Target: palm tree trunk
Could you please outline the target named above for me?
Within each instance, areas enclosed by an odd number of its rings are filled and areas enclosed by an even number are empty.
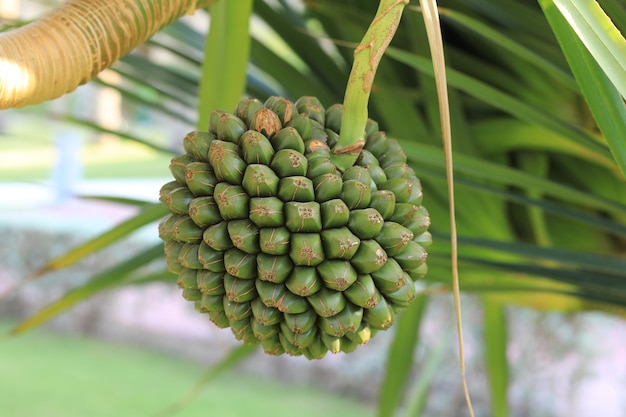
[[[0,34],[0,109],[4,109],[35,104],[62,96],[88,81],[138,45],[144,42],[164,26],[198,8],[206,7],[215,0],[70,0],[39,20],[20,28]]]

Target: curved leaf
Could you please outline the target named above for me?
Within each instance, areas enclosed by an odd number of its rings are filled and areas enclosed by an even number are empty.
[[[256,351],[258,346],[252,346],[244,344],[234,348],[223,358],[205,372],[188,392],[185,397],[180,399],[178,402],[158,413],[153,417],[171,417],[175,415],[201,394],[204,389],[217,377],[235,366],[250,356]]]
[[[505,242],[464,236],[459,238],[465,245],[487,248],[495,252],[504,252],[513,253],[517,255],[540,261],[548,261],[553,264],[557,264],[564,268],[576,269],[588,274],[590,280],[596,279],[599,281],[604,279],[606,283],[622,284],[626,289],[626,281],[623,277],[626,270],[626,259],[615,257],[557,248],[542,247],[530,244],[518,242]],[[600,278],[601,274],[604,278]]]
[[[449,68],[447,78],[450,85],[506,113],[525,121],[539,125],[571,139],[584,146],[591,152],[606,156],[610,156],[608,149],[591,135],[577,127],[556,118],[510,95],[505,93],[459,71]],[[388,48],[387,55],[416,69],[428,75],[433,75],[432,64],[428,59],[419,56],[396,48]]]
[[[106,247],[128,235],[141,227],[158,220],[168,214],[167,208],[159,203],[153,203],[143,207],[139,214],[115,226],[104,233],[72,249],[63,255],[47,263],[32,276],[34,278],[49,272],[67,267],[105,247]]]
[[[150,262],[163,256],[163,245],[159,243],[130,258],[101,273],[96,275],[87,283],[67,293],[61,298],[45,307],[21,322],[9,331],[9,335],[17,335],[26,332],[65,311],[74,305],[94,295],[99,292],[124,283],[130,273]]]
[[[56,115],[59,119],[72,124],[88,128],[99,133],[111,134],[120,138],[142,144],[157,151],[171,154],[176,152],[171,149],[163,147],[155,143],[150,139],[146,138],[142,138],[133,134],[119,130],[113,130],[105,127],[96,122],[83,118],[67,114]]]
[[[620,32],[596,1],[592,0],[585,1],[575,0],[552,0],[553,4],[557,7],[570,26],[589,52],[595,59],[611,81],[620,92],[622,97],[626,98],[626,41]],[[542,1],[542,6],[546,7],[547,3]]]
[[[619,54],[622,63],[600,62],[602,66],[598,65],[591,55],[595,53],[607,56],[608,61],[613,55],[603,50],[602,44],[593,43],[590,51],[584,47],[566,21],[553,4],[547,0],[539,1],[566,56],[583,94],[598,125],[605,138],[618,165],[623,175],[626,176],[626,105],[623,100],[626,95],[626,40],[613,39],[622,36],[618,33],[610,35],[616,44],[614,53]],[[594,9],[598,6],[593,2],[577,2],[578,6],[568,1],[559,1],[560,5],[570,4],[566,9],[572,19],[585,21],[578,23],[582,25],[587,22],[576,7],[589,7]],[[610,30],[609,25],[596,22],[592,28],[578,28],[592,37],[596,35],[596,31],[603,29]],[[594,14],[590,10],[587,19],[594,19]],[[611,77],[610,81],[605,72]]]
[[[403,312],[395,326],[394,338],[388,351],[385,377],[381,385],[377,416],[382,417],[392,417],[399,406],[406,385],[412,369],[415,348],[419,339],[419,330],[424,311],[427,303],[427,297],[423,295],[418,295],[408,309]]]
[[[572,187],[560,184],[554,181],[534,176],[513,168],[460,154],[455,154],[455,171],[466,176],[490,181],[495,184],[510,185],[519,187],[525,190],[534,190],[544,195],[549,195],[565,201],[587,207],[604,210],[619,217],[626,213],[626,206],[618,202],[578,190]],[[420,165],[433,166],[444,168],[444,159],[440,149],[435,147],[406,141],[399,139],[409,156],[409,160],[415,163],[418,170]]]
[[[440,12],[441,16],[470,31],[477,34],[483,39],[488,42],[499,46],[512,54],[521,58],[526,62],[537,66],[561,82],[569,88],[577,91],[578,87],[573,77],[561,68],[545,58],[527,46],[517,42],[515,39],[510,38],[507,34],[492,28],[486,24],[465,14],[446,8],[442,8]]]
[[[435,346],[426,357],[425,362],[420,370],[415,382],[409,392],[405,416],[408,417],[417,417],[422,416],[428,397],[429,391],[440,367],[444,360],[445,349],[449,344],[451,340],[449,332],[445,332],[439,339]]]

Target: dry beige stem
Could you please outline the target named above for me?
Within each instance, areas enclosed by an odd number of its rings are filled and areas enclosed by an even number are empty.
[[[194,10],[206,6],[216,0],[173,0],[169,1],[151,0],[70,0],[39,20],[20,28],[0,34],[0,109],[4,109],[35,104],[62,96],[88,81],[138,45],[144,42],[164,26]]]

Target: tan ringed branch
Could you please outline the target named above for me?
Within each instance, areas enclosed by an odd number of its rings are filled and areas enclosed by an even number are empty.
[[[87,82],[169,23],[199,8],[205,7],[217,0],[110,0],[106,1],[88,0],[70,0],[40,19],[25,26],[0,34],[0,109],[26,106],[57,98],[76,89],[80,85]]]

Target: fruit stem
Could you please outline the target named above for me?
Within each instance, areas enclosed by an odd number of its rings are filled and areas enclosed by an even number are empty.
[[[365,143],[364,133],[368,117],[368,103],[378,65],[386,49],[390,43],[398,27],[402,13],[409,0],[381,0],[377,12],[361,42],[354,51],[354,60],[346,88],[343,105],[344,109],[341,123],[340,136],[337,144],[333,149],[332,160],[341,171],[345,170],[354,164]]]

